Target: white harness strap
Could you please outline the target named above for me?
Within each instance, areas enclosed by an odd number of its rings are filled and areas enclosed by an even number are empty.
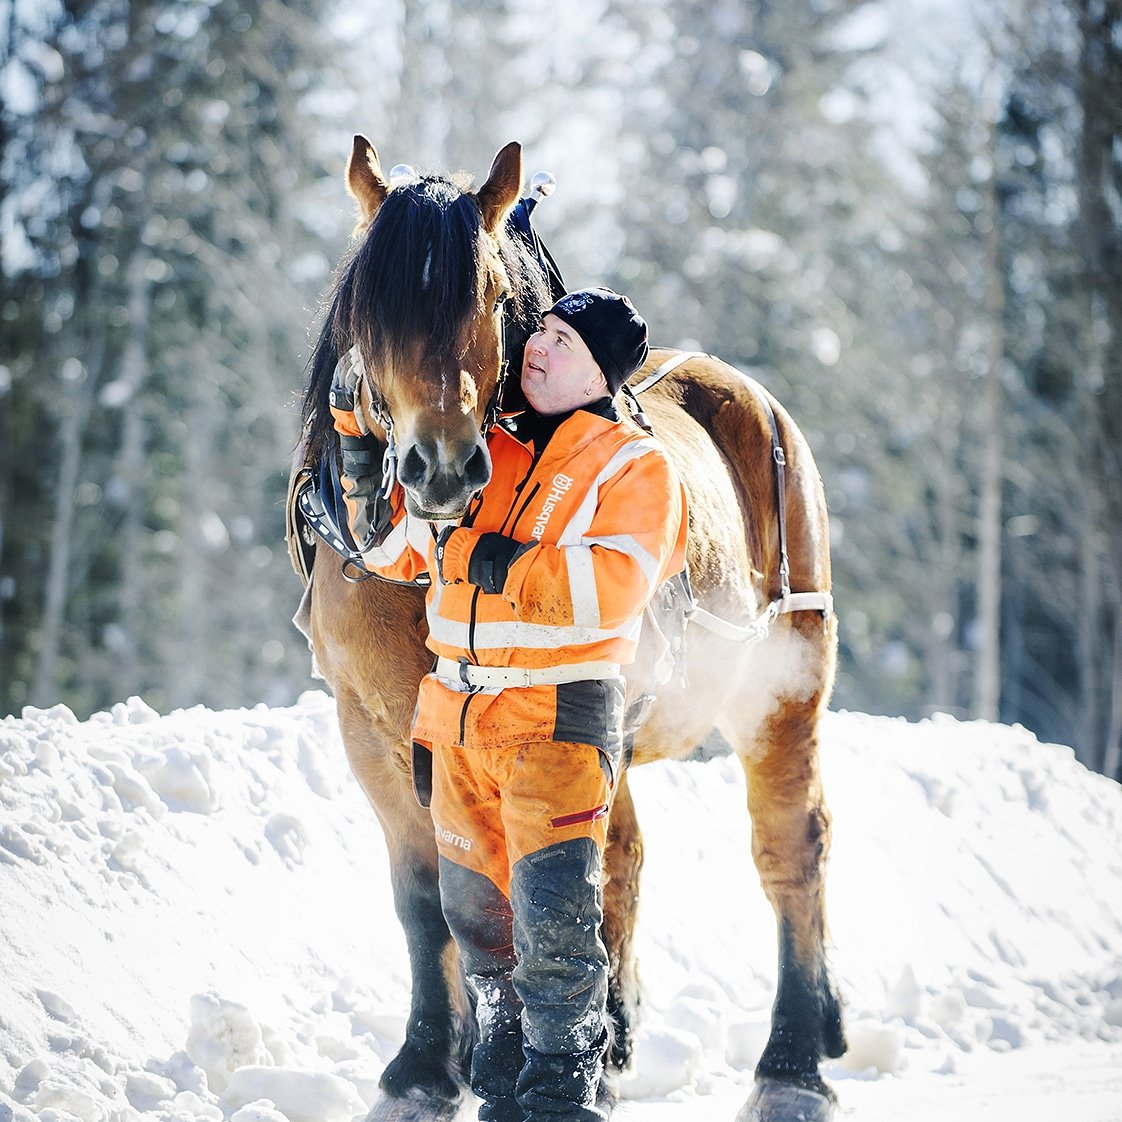
[[[693,602],[692,606],[686,609],[686,618],[712,632],[732,641],[755,642],[767,638],[772,624],[780,615],[798,611],[819,611],[826,620],[833,613],[833,596],[828,592],[789,593],[786,597],[772,601],[761,615],[747,625],[737,625],[713,615]]]
[[[649,389],[660,381],[668,374],[682,364],[692,359],[711,357],[704,352],[684,351],[666,360],[655,370],[633,386],[629,386],[631,393],[637,395]]]

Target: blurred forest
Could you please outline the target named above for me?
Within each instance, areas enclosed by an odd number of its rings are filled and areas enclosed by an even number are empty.
[[[311,328],[354,219],[341,179],[353,131],[370,135],[385,162],[483,175],[503,142],[522,140],[528,172],[548,167],[561,184],[537,220],[571,285],[603,282],[631,294],[660,344],[704,348],[753,373],[786,403],[814,447],[829,495],[843,658],[833,706],[916,718],[937,711],[1024,724],[1043,738],[1073,744],[1084,763],[1118,777],[1122,728],[1122,14],[1115,0],[806,0],[612,0],[546,7],[521,0],[374,0],[326,5],[307,0],[0,0],[0,714],[62,701],[82,715],[137,693],[157,708],[287,703],[311,684],[307,649],[289,622],[300,592],[283,544],[283,499]]]

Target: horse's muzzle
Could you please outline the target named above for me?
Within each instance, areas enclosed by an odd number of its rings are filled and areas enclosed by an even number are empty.
[[[491,460],[485,444],[480,440],[457,445],[419,440],[411,443],[400,455],[398,477],[406,492],[407,508],[414,516],[434,520],[447,520],[461,517],[466,510],[471,498],[489,482],[491,475]]]

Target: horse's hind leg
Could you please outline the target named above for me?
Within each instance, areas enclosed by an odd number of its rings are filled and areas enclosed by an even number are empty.
[[[840,1056],[845,1048],[838,995],[828,973],[825,954],[824,866],[829,845],[831,820],[824,801],[819,769],[817,727],[821,700],[817,695],[806,702],[785,700],[765,724],[763,741],[741,756],[747,778],[748,804],[752,822],[752,850],[761,881],[777,917],[779,941],[778,987],[772,1015],[771,1034],[756,1069],[757,1086],[740,1118],[754,1122],[791,1122],[795,1119],[822,1120],[832,1115],[835,1096],[817,1070],[821,1058]]]
[[[608,1059],[611,1067],[619,1072],[625,1070],[632,1056],[639,1000],[638,982],[633,946],[639,894],[639,880],[643,857],[642,839],[625,771],[621,775],[613,802],[604,861],[604,917],[602,934],[609,958],[608,1007],[612,1030],[612,1041]]]
[[[386,1067],[379,1082],[383,1092],[366,1122],[436,1122],[455,1118],[464,1094],[467,1063],[474,1037],[474,1013],[468,1005],[462,972],[440,904],[435,841],[429,814],[416,804],[404,765],[383,746],[360,704],[344,689],[337,689],[341,727],[350,765],[378,815],[386,839],[395,909],[405,935],[411,969],[411,1006],[403,1046]]]

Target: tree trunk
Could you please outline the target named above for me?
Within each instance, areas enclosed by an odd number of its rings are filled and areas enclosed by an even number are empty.
[[[1002,367],[1005,349],[1004,318],[1004,283],[1001,262],[996,175],[987,196],[990,228],[986,235],[988,276],[985,309],[989,330],[989,356],[982,403],[983,423],[981,430],[986,436],[982,452],[978,524],[978,550],[977,601],[978,644],[974,704],[974,717],[995,722],[1000,716],[1000,636],[1002,537],[1002,498],[1004,466]],[[990,149],[995,152],[996,134]]]
[[[1107,776],[1122,781],[1122,628],[1116,620],[1114,628],[1113,656],[1112,660],[1113,672],[1110,676],[1111,686],[1111,702],[1101,771]]]
[[[126,281],[127,289],[128,333],[122,356],[119,380],[122,384],[123,431],[116,474],[121,483],[124,515],[121,530],[122,557],[117,599],[121,629],[114,689],[117,696],[123,697],[141,690],[139,656],[145,611],[144,564],[145,486],[145,448],[147,424],[144,393],[149,373],[147,349],[150,302],[150,284],[145,275],[150,259],[149,251],[141,243],[129,263]]]
[[[72,564],[73,530],[77,486],[81,469],[83,444],[104,350],[104,332],[98,332],[98,354],[95,361],[86,367],[75,358],[65,359],[60,384],[63,396],[57,407],[61,420],[57,442],[58,472],[54,491],[48,567],[45,585],[44,605],[35,670],[30,696],[33,705],[44,707],[53,704],[57,697],[56,671],[62,640]]]
[[[1122,172],[1114,155],[1122,141],[1122,117],[1119,113],[1117,92],[1122,81],[1122,15],[1114,5],[1075,0],[1082,44],[1079,73],[1079,91],[1083,118],[1076,171],[1079,203],[1078,237],[1086,269],[1085,362],[1079,381],[1086,427],[1085,528],[1081,543],[1086,587],[1080,633],[1085,681],[1080,683],[1084,709],[1079,758],[1111,775],[1118,775],[1122,740],[1122,500],[1117,483],[1122,472],[1122,230],[1109,200],[1122,189]]]

